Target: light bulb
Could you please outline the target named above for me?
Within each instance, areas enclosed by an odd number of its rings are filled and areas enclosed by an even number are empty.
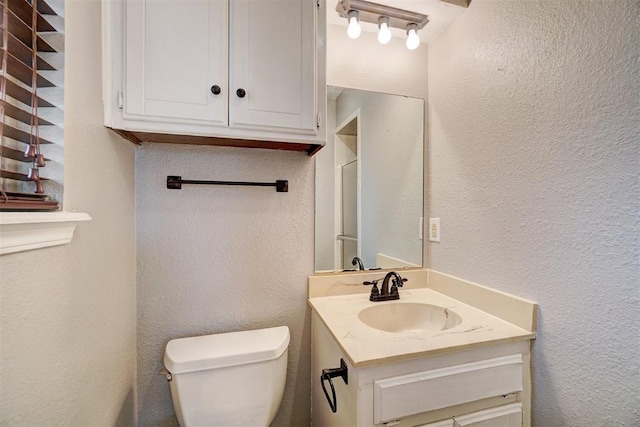
[[[407,36],[406,45],[409,50],[415,50],[420,44],[420,39],[417,33],[416,27],[412,27],[407,30]]]
[[[391,39],[392,35],[388,25],[389,19],[388,17],[381,17],[379,21],[379,25],[378,40],[380,44],[388,44]]]
[[[361,32],[361,28],[358,21],[358,11],[349,11],[348,16],[349,23],[347,30],[348,37],[352,39],[356,39],[360,36]]]

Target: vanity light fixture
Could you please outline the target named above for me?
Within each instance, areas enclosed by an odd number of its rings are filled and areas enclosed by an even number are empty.
[[[379,17],[379,26],[378,39],[379,43],[383,44],[387,44],[391,40],[392,36],[388,23],[389,23],[389,17]]]
[[[391,33],[390,28],[396,28],[407,32],[407,48],[414,51],[420,44],[420,39],[418,35],[418,31],[426,26],[429,20],[427,15],[422,14],[364,0],[339,0],[336,9],[339,15],[349,21],[347,33],[350,38],[355,39],[359,37],[361,32],[360,22],[366,22],[378,25],[379,30],[378,35],[378,40],[381,44],[385,44],[389,42],[391,38]]]
[[[415,28],[415,24],[410,24],[408,28],[407,29],[407,34],[406,45],[409,50],[415,50],[420,44],[420,39],[417,33],[417,29]]]
[[[356,39],[360,36],[361,32],[361,27],[360,27],[358,18],[359,12],[351,9],[348,13],[348,26],[347,31],[348,37],[352,39]]]

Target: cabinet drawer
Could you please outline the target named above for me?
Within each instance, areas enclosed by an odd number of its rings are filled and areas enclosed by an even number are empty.
[[[480,411],[462,416],[458,416],[454,417],[454,427],[522,427],[522,403],[511,404]]]
[[[521,353],[487,360],[420,372],[391,378],[374,381],[373,393],[374,403],[374,420],[376,424],[420,413],[492,397],[523,391],[523,363]]]
[[[452,419],[446,419],[448,420],[444,420],[426,424],[424,424],[416,427],[455,427],[454,424],[454,420]]]

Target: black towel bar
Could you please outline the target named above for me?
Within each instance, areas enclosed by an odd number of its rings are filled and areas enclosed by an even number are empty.
[[[277,192],[288,192],[288,180],[278,180],[274,182],[255,182],[221,181],[186,180],[184,180],[179,176],[167,176],[167,189],[181,189],[183,184],[204,185],[221,185],[244,186],[252,186],[275,187]]]

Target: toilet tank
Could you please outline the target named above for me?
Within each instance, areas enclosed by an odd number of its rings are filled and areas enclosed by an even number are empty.
[[[165,367],[171,374],[170,389],[178,420],[183,427],[208,425],[225,426],[268,426],[275,416],[282,400],[286,377],[288,347],[290,336],[288,326],[176,339],[169,342],[166,347],[164,361]]]

